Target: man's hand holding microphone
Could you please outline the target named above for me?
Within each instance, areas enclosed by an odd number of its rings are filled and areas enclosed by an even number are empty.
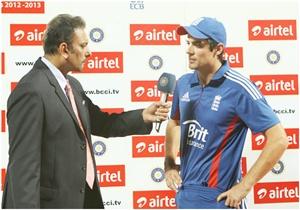
[[[160,77],[158,81],[158,88],[161,92],[161,94],[160,101],[152,104],[143,111],[143,118],[145,122],[156,122],[155,128],[157,132],[158,132],[160,128],[161,122],[166,120],[168,119],[168,115],[171,105],[170,103],[167,103],[168,99],[168,95],[173,93],[176,83],[176,79],[175,75],[168,73],[163,73]]]

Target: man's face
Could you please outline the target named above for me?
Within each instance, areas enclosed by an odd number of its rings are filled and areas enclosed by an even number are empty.
[[[84,64],[86,60],[91,54],[88,48],[88,39],[87,35],[84,30],[85,29],[79,28],[77,29],[75,29],[72,44],[72,46],[69,46],[69,55],[67,60],[70,67],[72,71],[82,71],[83,67]]]
[[[217,57],[216,54],[216,49],[210,50],[209,43],[207,39],[196,39],[190,36],[188,36],[187,43],[187,48],[186,53],[188,54],[189,62],[189,68],[195,70],[200,70],[204,68],[208,69],[210,65],[214,62],[216,62]]]

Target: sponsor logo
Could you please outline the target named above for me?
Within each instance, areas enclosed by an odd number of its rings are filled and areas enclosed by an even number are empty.
[[[22,14],[29,13],[44,13],[44,10],[45,6],[44,1],[2,1],[1,4],[1,13],[5,14],[22,13]]]
[[[164,144],[165,136],[133,136],[132,139],[132,154],[134,158],[147,157],[164,157]]]
[[[144,1],[130,1],[130,7],[128,7],[132,10],[143,10],[144,8]]]
[[[164,180],[165,176],[164,170],[161,168],[154,168],[151,173],[151,177],[154,182],[162,182]]]
[[[106,112],[110,114],[115,113],[120,113],[124,112],[124,108],[101,108],[102,113],[103,112]]]
[[[190,92],[186,92],[180,99],[180,101],[189,102],[190,102],[189,93]]]
[[[241,160],[241,172],[243,178],[247,173],[247,161],[246,157],[242,157]]]
[[[207,135],[209,134],[207,129],[206,129],[200,125],[198,121],[194,120],[188,120],[186,121],[181,124],[189,126],[188,127],[187,139],[187,143],[188,145],[196,147],[200,149],[204,149]]]
[[[1,74],[5,74],[5,53],[3,52],[1,52],[1,62],[0,60],[1,64]]]
[[[272,169],[271,171],[275,174],[279,174],[283,172],[284,169],[284,165],[282,161],[280,160],[279,160]]]
[[[6,114],[5,110],[1,110],[1,132],[6,132]]]
[[[295,40],[297,39],[296,30],[296,20],[249,20],[248,23],[248,30],[249,40]]]
[[[11,82],[11,91],[13,91],[16,87],[18,83],[19,82]]]
[[[297,128],[287,128],[286,130],[285,128],[286,135],[287,133],[287,137],[289,144],[288,149],[298,149],[299,147],[299,129]],[[252,134],[252,149],[255,150],[262,150],[264,147],[267,140],[263,134],[259,133],[260,134]]]
[[[266,58],[267,56],[267,61],[271,64],[277,64],[280,60],[280,56],[279,52],[275,50],[272,50],[268,52]]]
[[[93,150],[94,154],[98,156],[102,156],[106,151],[106,146],[104,142],[100,141],[97,141],[93,143]]]
[[[251,75],[250,78],[257,86],[264,95],[297,95],[298,93],[298,75]]]
[[[133,102],[146,101],[159,101],[160,99],[161,94],[159,90],[158,91],[157,81],[131,81],[131,99]],[[172,100],[172,96],[169,96],[169,100]]]
[[[38,45],[42,45],[42,38],[44,34],[44,30],[46,29],[46,24],[11,24],[10,27],[10,44],[13,46],[23,46]]]
[[[219,106],[221,102],[222,97],[219,95],[218,95],[214,97],[214,100],[211,106],[211,110],[216,111],[218,111]]]
[[[254,203],[256,204],[271,203],[280,203],[295,202],[299,202],[299,182],[271,182],[267,183],[259,183],[254,186]]]
[[[158,190],[156,191],[133,191],[133,208],[136,209],[174,209],[176,208],[175,197],[176,191]]]
[[[86,61],[83,69],[83,73],[123,73],[123,52],[92,52],[92,54]]]
[[[97,174],[99,182],[99,185],[102,187],[124,186],[125,186],[125,165],[106,165],[104,166],[97,166]]]
[[[149,65],[153,70],[157,70],[161,68],[163,64],[163,61],[161,57],[156,55],[155,55],[151,57],[150,57],[149,61]]]
[[[241,47],[227,47],[225,50],[224,59],[228,61],[230,67],[235,68],[239,68],[243,67],[243,48]]]
[[[93,28],[90,32],[89,34],[90,38],[93,42],[101,42],[103,40],[104,36],[104,31],[103,33],[102,29],[98,28]]]
[[[179,25],[177,24],[130,24],[130,44],[133,45],[180,45],[180,39],[179,35],[176,34],[176,30]]]
[[[5,190],[4,189],[5,181],[6,173],[6,169],[2,168],[1,171],[1,191]]]

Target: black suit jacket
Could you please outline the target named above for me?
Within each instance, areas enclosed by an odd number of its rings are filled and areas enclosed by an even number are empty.
[[[85,183],[86,147],[89,146],[92,152],[91,135],[108,137],[124,136],[134,134],[148,134],[152,129],[152,124],[145,124],[142,118],[141,110],[130,111],[119,114],[108,114],[100,111],[99,107],[93,104],[85,94],[81,85],[74,77],[67,76],[72,87],[78,109],[88,140],[88,145],[79,126],[75,115],[69,102],[54,76],[44,63],[39,58],[34,65],[32,70],[22,78],[8,100],[8,109],[7,116],[9,132],[9,160],[2,202],[2,208],[83,208]],[[94,166],[95,160],[93,155]]]

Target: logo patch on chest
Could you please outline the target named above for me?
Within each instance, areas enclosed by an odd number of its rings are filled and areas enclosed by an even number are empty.
[[[216,111],[218,111],[221,101],[222,97],[220,95],[216,95],[218,96],[215,96],[213,102],[211,106],[211,110]]]
[[[189,92],[186,92],[181,98],[180,100],[182,101],[189,102],[190,100],[189,96]]]

